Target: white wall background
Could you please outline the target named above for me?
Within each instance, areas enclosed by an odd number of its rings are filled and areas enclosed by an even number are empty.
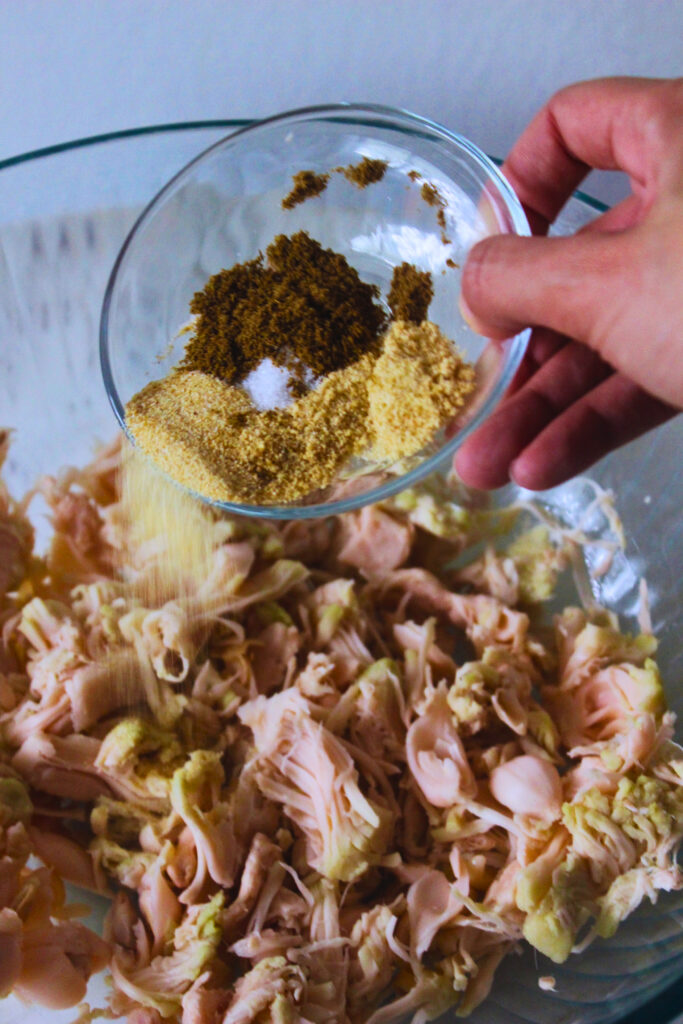
[[[128,127],[171,121],[267,115],[297,106],[348,99],[398,105],[430,117],[471,138],[490,153],[503,156],[528,119],[555,89],[573,80],[607,74],[683,75],[683,0],[361,0],[36,0],[0,0],[0,158],[76,137]],[[591,192],[612,202],[625,188],[613,176],[591,181]]]

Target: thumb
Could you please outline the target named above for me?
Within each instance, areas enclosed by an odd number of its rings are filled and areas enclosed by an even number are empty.
[[[607,323],[608,311],[624,304],[630,289],[629,255],[632,248],[628,232],[608,233],[587,233],[565,238],[496,236],[485,239],[472,248],[463,271],[461,303],[463,315],[475,330],[487,337],[502,340],[529,326],[542,326],[601,350],[601,340],[612,325]]]

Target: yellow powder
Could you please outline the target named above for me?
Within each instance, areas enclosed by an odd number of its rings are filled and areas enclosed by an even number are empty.
[[[171,478],[211,500],[270,504],[293,501],[330,483],[350,458],[367,446],[367,380],[373,364],[371,357],[365,357],[345,369],[326,375],[321,384],[287,407],[258,412],[245,391],[199,371],[179,371],[147,386],[131,400],[126,411],[127,425],[136,442]]]
[[[125,521],[122,525],[127,544],[126,566],[135,565],[138,575],[126,580],[133,594],[147,607],[157,607],[167,601],[195,594],[210,571],[215,540],[212,528],[215,516],[211,508],[174,483],[137,447],[124,442],[121,451],[120,491],[120,514]]]
[[[467,396],[474,388],[475,376],[473,368],[464,362],[450,341],[433,322],[426,321],[416,324],[398,320],[392,323],[384,339],[382,353],[377,359],[368,384],[369,430],[372,440],[372,454],[376,459],[394,461],[416,453],[430,441],[438,430],[461,409]]]
[[[323,378],[319,385],[285,408],[258,411],[246,391],[199,370],[179,370],[147,386],[132,399],[126,409],[127,425],[137,444],[175,481],[210,500],[269,505],[294,502],[330,485],[354,456],[390,463],[419,452],[462,407],[474,384],[474,373],[435,324],[394,321],[384,338],[379,356],[366,355],[354,363]]]
[[[251,414],[251,402],[244,392],[200,371],[179,371],[148,385],[131,400],[126,409],[127,426],[136,442],[161,468],[180,484],[206,497],[218,498],[217,491],[225,488],[221,473],[217,473],[211,457],[212,450],[220,444],[227,461],[232,447],[232,436],[240,427],[243,414],[247,417]]]

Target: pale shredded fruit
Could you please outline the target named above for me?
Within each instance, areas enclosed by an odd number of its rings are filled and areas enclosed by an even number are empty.
[[[540,628],[535,608],[553,595],[559,574],[575,562],[581,531],[566,531],[537,509],[467,512],[435,480],[379,506],[329,519],[273,523],[217,515],[133,457],[120,484],[121,452],[112,445],[91,466],[37,483],[51,511],[53,534],[46,556],[36,556],[26,502],[14,502],[0,485],[0,993],[54,1008],[80,1005],[79,1021],[122,1015],[135,1024],[383,1024],[408,1018],[421,1024],[448,1012],[466,1015],[488,995],[498,963],[523,938],[558,965],[597,936],[608,937],[643,900],[683,886],[677,853],[683,834],[683,749],[672,741],[674,716],[667,711],[651,634],[627,635],[605,610],[566,608],[550,631]],[[63,880],[106,895],[111,903],[102,937],[78,922],[79,906],[66,901]],[[107,1008],[83,1004],[89,977],[107,967],[112,981]],[[516,520],[530,511],[544,522],[512,538]],[[7,452],[7,433],[0,433],[0,463]],[[554,978],[542,976],[540,988],[554,990]]]

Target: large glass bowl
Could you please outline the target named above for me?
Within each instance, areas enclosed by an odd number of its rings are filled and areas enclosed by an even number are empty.
[[[529,334],[526,330],[503,347],[489,344],[466,325],[458,306],[461,270],[472,243],[491,233],[530,234],[522,205],[494,164],[469,141],[422,117],[385,107],[343,104],[308,108],[277,116],[237,131],[204,151],[171,179],[140,216],[117,258],[104,300],[100,340],[104,381],[114,410],[125,429],[125,404],[149,382],[163,377],[180,361],[187,335],[179,333],[188,321],[190,300],[214,273],[262,254],[277,235],[305,231],[324,247],[342,255],[366,283],[377,286],[386,302],[394,269],[405,261],[432,275],[434,294],[428,314],[477,369],[476,387],[453,429],[440,431],[420,452],[396,466],[384,466],[358,457],[330,485],[283,506],[215,502],[228,511],[274,518],[301,518],[340,512],[390,496],[449,461],[468,434],[478,426],[500,400],[522,357]],[[331,175],[324,193],[287,210],[281,206],[296,173],[304,169],[320,174],[359,163],[363,158],[379,159],[387,165],[382,180],[360,190],[339,173]],[[439,211],[420,195],[425,183],[435,190],[444,207]]]
[[[117,253],[148,199],[186,163],[239,123],[221,122],[156,127],[79,141],[0,162],[0,424],[16,428],[6,475],[14,494],[28,489],[37,475],[89,460],[95,438],[108,440],[118,428],[102,383],[97,348],[99,316],[107,280]],[[473,1024],[605,1024],[624,1019],[630,1024],[670,1024],[683,1009],[683,894],[662,896],[656,906],[643,906],[610,941],[600,941],[559,969],[529,949],[522,957],[511,956],[497,974],[491,996],[471,1018]],[[683,447],[682,417],[604,459],[590,474],[604,486],[614,490],[627,537],[626,554],[602,580],[596,596],[633,624],[641,575],[649,582],[654,628],[660,640],[659,657],[671,707],[683,717],[683,575],[680,570],[683,541],[681,454]],[[76,1012],[27,1009],[12,999],[0,1002],[0,1024],[70,1024]],[[584,511],[591,492],[578,480],[541,497],[567,519],[574,522]],[[572,199],[555,225],[559,233],[574,232],[604,208],[584,196]],[[552,973],[557,979],[557,992],[539,992],[537,978]],[[494,494],[492,501],[505,503],[519,493],[512,486]],[[106,902],[92,899],[94,922],[101,921]],[[93,982],[92,1003],[105,991],[101,980]]]

